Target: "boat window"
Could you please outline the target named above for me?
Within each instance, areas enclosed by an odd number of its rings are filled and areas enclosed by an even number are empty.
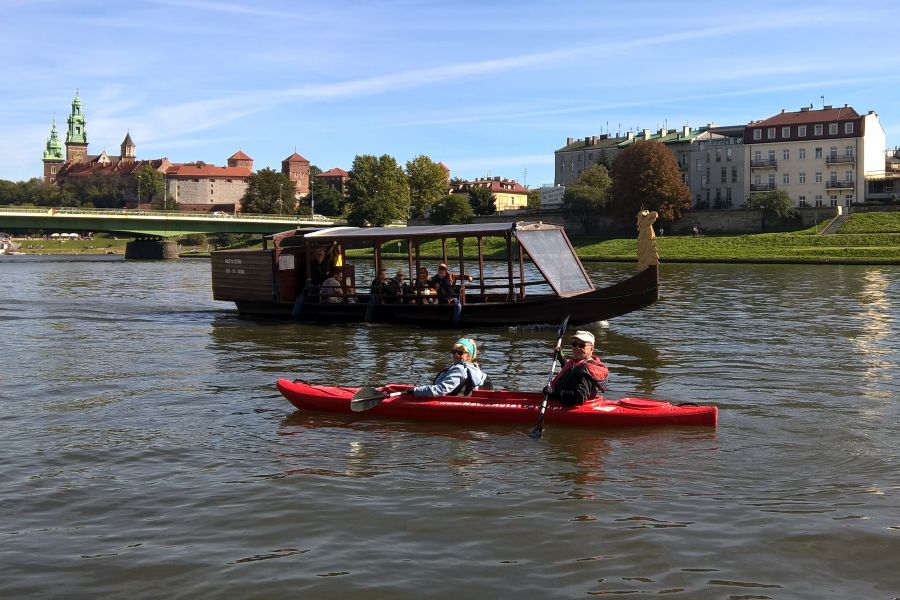
[[[526,231],[518,230],[516,236],[535,264],[557,293],[562,296],[566,296],[591,290],[593,286],[584,271],[579,260],[570,247],[561,229]]]

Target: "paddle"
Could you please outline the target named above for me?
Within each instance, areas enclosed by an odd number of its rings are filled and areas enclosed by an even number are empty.
[[[385,392],[376,388],[364,387],[359,390],[352,398],[350,403],[350,407],[353,412],[361,412],[373,408],[389,397],[399,396],[402,392]]]
[[[553,362],[549,373],[547,385],[549,386],[553,379],[559,359],[561,351],[562,340],[565,334],[570,315],[567,315],[559,327],[557,339],[553,358]],[[545,414],[549,399],[549,394],[545,392],[540,408],[538,421],[536,426],[529,436],[535,439],[540,439],[543,432],[543,423]]]

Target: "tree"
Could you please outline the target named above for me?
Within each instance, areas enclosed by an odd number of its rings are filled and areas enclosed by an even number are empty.
[[[611,180],[607,167],[601,164],[595,164],[585,169],[574,182],[574,185],[593,187],[601,191],[604,195],[608,194],[611,184]]]
[[[410,217],[421,218],[427,214],[431,206],[440,200],[446,195],[448,187],[447,172],[443,167],[423,154],[406,163],[406,171],[410,193]]]
[[[277,172],[270,168],[266,168],[249,175],[247,189],[241,200],[242,212],[249,213],[276,214],[293,214],[294,210],[296,189],[295,185],[286,174]]]
[[[150,203],[155,206],[162,207],[162,197],[164,193],[164,178],[162,173],[155,169],[149,164],[143,164],[132,176],[129,186],[130,190],[138,197],[139,202],[145,201]]]
[[[495,198],[489,186],[481,185],[473,185],[469,187],[468,198],[475,214],[481,216],[494,214],[496,211]]]
[[[157,188],[157,179],[151,175],[144,176],[144,171],[139,169],[131,178],[125,178],[115,173],[107,174],[95,173],[82,177],[74,177],[67,179],[61,187],[64,193],[56,197],[56,206],[80,206],[100,208],[116,208],[124,206],[126,189],[131,189],[136,196],[139,182],[141,186],[141,196],[145,201],[150,194],[162,189],[162,177],[159,173]],[[156,173],[150,166],[143,166]],[[144,187],[145,179],[148,186]]]
[[[464,224],[469,222],[474,214],[472,207],[466,195],[456,194],[446,195],[437,202],[433,207],[429,217],[430,222],[437,224]]]
[[[343,213],[344,199],[341,193],[322,179],[316,176],[322,173],[321,169],[314,165],[310,167],[311,192],[307,200],[315,203],[315,212],[319,214],[331,216],[339,216]]]
[[[383,226],[394,220],[406,220],[409,213],[409,188],[406,175],[393,157],[385,154],[380,157],[372,155],[357,155],[354,160],[349,181],[347,219],[350,224],[359,226],[368,223],[374,226]]]
[[[541,192],[540,188],[535,188],[528,191],[527,208],[530,210],[536,210],[541,208]]]
[[[567,215],[580,222],[586,234],[591,217],[602,211],[607,202],[607,194],[599,188],[585,185],[571,185],[566,188],[563,200],[563,210]]]
[[[642,140],[633,144],[622,152],[615,160],[612,172],[612,191],[609,207],[609,214],[616,221],[623,224],[633,224],[637,213],[643,209],[656,210],[661,221],[674,221],[680,219],[684,211],[690,208],[690,191],[683,182],[680,170],[673,154],[659,141]]]
[[[748,207],[752,209],[758,209],[762,211],[761,218],[761,231],[765,231],[767,220],[771,218],[783,219],[796,217],[797,212],[789,195],[784,190],[774,190],[772,191],[751,195],[748,200]]]

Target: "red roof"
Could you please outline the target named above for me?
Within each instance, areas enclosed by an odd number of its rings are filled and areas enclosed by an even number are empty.
[[[443,169],[448,172],[450,172],[450,170],[442,161],[438,163],[438,167],[439,166]]]
[[[247,160],[252,161],[253,159],[241,151],[240,150],[231,156],[228,160]]]
[[[318,175],[318,177],[345,177],[349,176],[349,172],[339,168],[333,168],[329,170]]]
[[[229,177],[240,178],[249,177],[252,173],[251,169],[245,166],[229,167],[221,167],[213,165],[203,164],[175,164],[167,170],[167,175],[175,177],[193,178],[202,177]]]
[[[852,107],[846,106],[838,108],[828,108],[817,110],[807,110],[791,112],[783,112],[763,120],[750,123],[749,127],[783,126],[784,125],[801,124],[820,123],[851,120],[860,118],[860,116]]]
[[[131,175],[137,170],[145,165],[149,165],[153,168],[158,170],[162,168],[165,159],[161,159],[130,161],[122,161],[117,159],[120,157],[109,157],[117,160],[107,165],[101,165],[95,161],[88,163],[73,162],[64,164],[57,176],[58,179],[69,177],[82,177],[95,174],[104,175],[110,175],[114,174],[125,175]]]
[[[453,186],[454,192],[459,193],[467,192],[472,187],[488,187],[493,194],[501,193],[516,194],[528,194],[528,190],[523,186],[514,180],[496,177],[489,179],[477,179],[474,181],[468,181],[462,182]]]
[[[296,151],[282,162],[298,162],[309,163],[309,161],[300,155]]]

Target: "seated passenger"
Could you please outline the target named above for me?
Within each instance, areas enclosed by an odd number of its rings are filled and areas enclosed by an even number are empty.
[[[437,274],[429,280],[429,286],[435,290],[437,295],[438,303],[443,304],[447,304],[456,301],[458,294],[455,283],[460,276],[453,274],[449,272],[447,265],[444,263],[440,263]],[[468,281],[472,281],[472,275],[464,274],[460,277]]]
[[[326,256],[325,248],[319,246],[315,248],[310,265],[311,270],[310,277],[313,286],[320,286],[327,279],[331,268],[331,262]]]
[[[454,363],[439,373],[431,385],[416,386],[412,390],[413,395],[421,397],[450,396],[461,395],[468,396],[475,390],[480,388],[491,389],[487,375],[482,372],[475,360],[477,356],[477,347],[474,340],[467,338],[460,338],[453,346]]]
[[[405,279],[405,272],[401,269],[397,271],[396,275],[387,282],[385,293],[385,303],[409,302],[410,288]]]
[[[380,298],[384,295],[388,282],[385,269],[381,269],[373,280],[370,287],[370,292],[371,294]]]
[[[330,303],[338,303],[342,302],[344,293],[341,285],[342,273],[341,269],[336,267],[331,270],[330,277],[322,283],[319,294],[321,302]]]
[[[417,297],[418,304],[433,303],[433,298],[427,297],[433,295],[435,291],[431,288],[428,269],[424,267],[420,268],[418,277],[415,282],[415,290]]]
[[[594,344],[595,339],[592,333],[585,331],[576,331],[571,340],[573,357],[565,363],[561,370],[543,390],[549,398],[558,400],[566,406],[574,406],[583,404],[587,400],[597,397],[608,389],[608,368],[597,358],[593,356]],[[560,351],[560,361],[564,359]]]

